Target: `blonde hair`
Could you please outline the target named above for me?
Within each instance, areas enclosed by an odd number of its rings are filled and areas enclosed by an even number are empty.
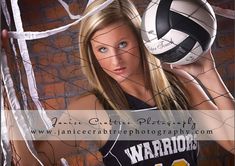
[[[152,91],[156,105],[160,109],[168,110],[173,109],[187,109],[188,103],[180,84],[174,76],[170,73],[165,71],[161,68],[161,64],[159,60],[149,53],[144,46],[140,33],[141,22],[141,18],[136,8],[132,2],[128,0],[114,0],[111,4],[101,11],[81,21],[79,37],[80,50],[81,64],[83,67],[83,71],[89,82],[94,89],[100,92],[109,104],[113,109],[118,110],[129,109],[129,105],[121,88],[118,83],[107,74],[103,71],[95,57],[92,50],[91,45],[91,39],[93,35],[97,30],[101,29],[106,26],[115,22],[120,21],[130,26],[137,37],[141,54],[141,60],[144,73],[145,80],[145,88],[146,88]],[[86,13],[94,9],[98,5],[102,4],[106,0],[96,0],[86,8],[85,13]]]

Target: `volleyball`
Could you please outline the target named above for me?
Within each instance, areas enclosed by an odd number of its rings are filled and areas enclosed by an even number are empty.
[[[155,56],[163,62],[171,64],[182,65],[193,63],[209,49],[213,43],[216,36],[217,26],[215,14],[212,8],[209,3],[205,0],[152,0],[149,4],[144,13],[142,18],[141,31],[142,38],[147,49]]]

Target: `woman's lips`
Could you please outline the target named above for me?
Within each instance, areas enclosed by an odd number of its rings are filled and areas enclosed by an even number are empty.
[[[116,68],[114,71],[115,74],[121,74],[125,72],[126,67],[119,67],[121,68]]]

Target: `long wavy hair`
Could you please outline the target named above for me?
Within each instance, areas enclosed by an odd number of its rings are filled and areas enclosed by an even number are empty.
[[[92,50],[91,43],[92,38],[94,34],[97,30],[101,29],[111,24],[119,21],[129,25],[130,28],[132,29],[138,40],[140,53],[141,53],[141,60],[145,81],[145,88],[151,91],[153,95],[155,103],[158,109],[164,110],[179,109],[188,109],[188,103],[187,98],[181,84],[175,76],[169,72],[162,70],[161,64],[159,60],[148,52],[143,43],[141,36],[141,18],[135,6],[131,1],[127,0],[114,0],[109,6],[93,15],[82,20],[80,26],[79,38],[80,54],[81,63],[83,72],[87,78],[91,86],[94,90],[98,91],[113,109],[118,110],[130,109],[127,101],[122,89],[119,84],[104,71],[99,64]],[[105,0],[96,0],[92,3],[85,9],[84,14],[92,10],[101,4],[105,2]]]

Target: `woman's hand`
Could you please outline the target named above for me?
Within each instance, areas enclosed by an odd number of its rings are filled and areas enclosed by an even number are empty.
[[[208,51],[195,62],[187,65],[178,66],[174,66],[173,65],[174,69],[179,69],[183,70],[192,75],[199,78],[204,75],[211,72],[215,72],[217,71],[216,68],[214,59],[211,52],[211,49],[208,50]]]
[[[7,55],[9,54],[11,49],[10,50],[9,39],[8,31],[5,29],[1,31],[1,49],[5,49],[4,50]]]
[[[225,85],[219,74],[216,69],[214,60],[210,49],[207,53],[195,62],[191,64],[179,66],[174,66],[171,69],[169,65],[162,65],[165,69],[170,71],[176,75],[185,85],[185,87],[188,91],[188,92],[191,96],[191,97],[197,93],[204,93],[207,94],[208,98],[212,100],[213,100],[214,105],[218,108],[215,109],[224,110],[235,110],[234,106],[235,106],[233,97]],[[207,100],[210,101],[206,98],[202,99],[199,99],[199,94],[195,97],[195,102],[192,103],[199,103],[203,102]],[[189,84],[187,83],[192,83],[197,86],[201,86],[202,87],[197,89],[199,90],[193,90],[193,88],[189,88]],[[208,106],[208,108],[201,105],[200,104],[201,107],[196,109],[210,109]]]

